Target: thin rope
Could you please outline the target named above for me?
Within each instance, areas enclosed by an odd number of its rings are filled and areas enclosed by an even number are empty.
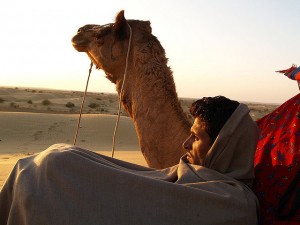
[[[80,126],[81,118],[84,104],[87,92],[88,85],[92,69],[93,65],[93,62],[91,62],[88,76],[86,84],[86,86],[82,101],[80,111],[79,117],[77,125],[77,127],[74,139],[73,145],[76,145],[77,138]]]
[[[126,60],[125,68],[124,73],[122,85],[119,97],[119,102],[118,111],[117,120],[115,126],[113,137],[112,149],[112,153],[111,157],[113,158],[114,156],[116,140],[116,135],[119,123],[120,116],[121,106],[122,95],[124,87],[126,77],[128,68],[128,61],[130,49],[131,46],[132,32],[131,26],[127,23],[130,31],[129,42],[127,51]]]

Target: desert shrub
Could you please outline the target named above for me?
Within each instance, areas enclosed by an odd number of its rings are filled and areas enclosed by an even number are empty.
[[[20,106],[18,105],[14,102],[12,102],[11,101],[10,106],[14,108],[18,108]]]
[[[71,108],[75,107],[74,103],[70,102],[69,102],[65,105],[67,108]]]
[[[28,104],[32,104],[33,103],[32,100],[28,100],[27,102]]]
[[[87,106],[89,107],[93,109],[94,109],[100,106],[98,105],[100,104],[95,103],[91,103]]]
[[[36,90],[33,90],[30,92],[35,93],[36,93]]]
[[[4,99],[2,98],[0,98],[0,103],[3,103],[4,101]]]
[[[105,109],[101,108],[97,111],[104,112],[104,110]]]
[[[51,104],[51,101],[47,99],[46,99],[42,101],[42,105],[46,106]]]

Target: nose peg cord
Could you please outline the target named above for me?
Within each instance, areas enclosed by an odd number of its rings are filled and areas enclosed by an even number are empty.
[[[113,158],[114,156],[116,140],[116,135],[119,122],[120,116],[121,107],[122,97],[125,81],[127,74],[128,66],[128,62],[129,54],[131,46],[132,38],[132,30],[131,26],[127,23],[127,24],[129,28],[130,33],[128,46],[126,58],[125,67],[124,71],[123,80],[119,96],[119,100],[118,113],[116,122],[113,137],[112,149],[112,153],[111,157]]]
[[[128,68],[128,62],[129,54],[131,46],[132,38],[132,30],[131,26],[127,23],[130,33],[128,46],[126,58],[125,67],[124,71],[123,80],[119,96],[119,98],[118,113],[116,122],[113,135],[112,150],[111,158],[112,157],[113,159],[114,156],[116,140],[116,136],[120,118],[121,105],[122,101],[122,96]],[[88,76],[86,84],[85,90],[82,101],[77,126],[73,143],[73,145],[76,145],[78,135],[79,131],[82,114],[84,104],[87,92],[88,85],[92,69],[93,65],[93,62],[91,62]]]
[[[76,144],[77,139],[80,126],[80,125],[82,114],[84,104],[87,92],[88,85],[92,69],[93,65],[93,62],[91,62],[88,76],[86,84],[85,91],[83,96],[80,110],[79,117],[76,130],[74,139],[73,144],[73,145],[77,145]]]

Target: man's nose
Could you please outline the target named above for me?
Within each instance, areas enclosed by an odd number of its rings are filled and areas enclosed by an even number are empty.
[[[186,150],[191,150],[192,149],[191,145],[192,147],[191,138],[190,137],[186,139],[183,144],[183,148]]]

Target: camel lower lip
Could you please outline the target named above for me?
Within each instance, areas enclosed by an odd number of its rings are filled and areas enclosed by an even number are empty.
[[[74,43],[73,42],[73,46],[77,51],[82,52],[87,52],[87,50],[88,46],[84,45],[78,45]]]

